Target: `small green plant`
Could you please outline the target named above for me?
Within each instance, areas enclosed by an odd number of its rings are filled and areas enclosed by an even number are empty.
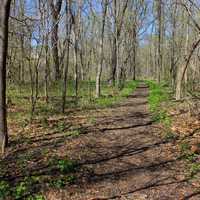
[[[96,118],[92,117],[89,119],[89,123],[91,124],[95,124],[96,122]]]
[[[77,165],[75,162],[68,159],[62,159],[64,160],[59,160],[57,166],[61,173],[70,173],[75,172]]]
[[[15,193],[15,199],[20,199],[26,194],[27,194],[28,189],[26,183],[25,182],[21,182],[16,186]]]
[[[61,179],[54,180],[49,184],[51,185],[49,186],[54,187],[58,189],[64,188],[66,185],[66,180],[63,179],[63,178],[59,178]]]
[[[190,172],[191,176],[193,176],[197,174],[199,171],[200,173],[200,163],[192,163],[190,168]]]
[[[9,182],[4,181],[0,181],[0,200],[6,199],[4,198],[8,196],[10,195],[10,187],[8,183]]]
[[[80,135],[80,130],[72,130],[74,131],[69,131],[65,133],[65,136],[69,137],[68,136],[76,137]]]
[[[62,132],[66,129],[66,125],[65,122],[61,121],[60,121],[56,124],[56,128],[58,132]]]
[[[180,149],[182,154],[185,154],[189,152],[190,148],[190,147],[189,143],[185,142],[184,142],[180,144]]]
[[[35,196],[31,196],[26,199],[28,200],[45,200],[45,197],[42,195],[33,195]]]
[[[168,141],[176,139],[177,136],[173,133],[169,131],[169,133],[168,131],[165,135],[165,139]]]
[[[73,184],[75,182],[76,178],[74,175],[69,175],[69,176],[57,178],[56,180],[51,181],[50,186],[53,187],[60,189],[63,188],[68,184]]]
[[[75,183],[76,179],[77,178],[73,175],[69,175],[67,178],[67,182],[70,184],[71,184]]]
[[[189,152],[185,152],[185,155],[184,153],[183,158],[185,158],[188,162],[193,163],[196,159],[198,156],[197,154]]]
[[[32,176],[30,177],[25,177],[24,180],[17,185],[16,185],[14,193],[15,199],[20,199],[27,195],[29,195],[32,189],[33,185],[37,184],[38,182],[39,184],[40,178],[36,176]]]

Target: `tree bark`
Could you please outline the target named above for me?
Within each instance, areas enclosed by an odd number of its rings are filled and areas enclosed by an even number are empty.
[[[161,51],[162,47],[161,48],[162,44],[162,30],[163,32],[162,27],[162,0],[157,0],[157,13],[158,17],[157,15],[158,21],[158,58],[157,63],[158,61],[157,66],[157,79],[159,83],[161,80],[162,64],[162,60],[163,62],[162,58],[163,54],[162,53],[162,49]]]
[[[11,0],[3,0],[1,1],[0,12],[0,144],[2,153],[4,153],[5,147],[7,146],[8,142],[7,123],[7,115],[6,96],[6,62],[7,58],[8,40],[8,22],[9,18],[10,6]]]
[[[101,93],[101,80],[102,68],[104,57],[103,49],[104,45],[104,33],[105,21],[107,9],[107,4],[108,4],[107,0],[104,0],[106,1],[102,2],[103,11],[102,22],[101,38],[100,47],[100,62],[98,66],[96,81],[96,97],[99,98]]]
[[[172,33],[171,48],[171,64],[170,71],[172,88],[174,89],[175,88],[176,70],[175,55],[175,46],[176,42],[175,44],[176,40],[175,42],[176,30],[176,20],[177,6],[177,2],[175,2],[174,8],[172,14]]]
[[[133,80],[136,80],[136,60],[137,46],[137,33],[136,26],[136,22],[135,20],[133,27],[134,25],[133,30],[133,53],[132,57],[133,61],[133,72],[132,70],[133,75],[132,76]]]
[[[53,58],[55,73],[55,80],[59,80],[61,76],[60,69],[59,57],[58,48],[58,32],[59,16],[61,9],[62,4],[62,0],[57,0],[55,6],[53,0],[49,0],[49,3],[52,15],[52,24],[53,28],[51,36],[52,50]]]
[[[66,31],[67,43],[67,47],[66,51],[67,49],[66,55],[67,53],[66,62],[66,63],[64,67],[64,77],[63,86],[62,103],[62,111],[64,114],[65,110],[66,101],[67,85],[68,74],[69,62],[70,45],[71,26],[72,26],[70,11],[71,7],[71,0],[67,0],[66,3]]]

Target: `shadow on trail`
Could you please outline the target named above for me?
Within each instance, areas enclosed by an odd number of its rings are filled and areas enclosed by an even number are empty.
[[[184,196],[183,200],[188,200],[194,197],[198,197],[196,198],[200,199],[200,191],[195,191],[197,192],[194,192],[186,196]]]

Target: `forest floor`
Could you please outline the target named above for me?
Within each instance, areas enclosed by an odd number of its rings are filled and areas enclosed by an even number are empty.
[[[200,158],[194,154],[183,154],[180,150],[180,139],[173,137],[169,134],[163,137],[163,127],[156,123],[150,111],[148,99],[149,95],[149,87],[144,82],[139,84],[134,93],[124,100],[106,108],[84,110],[69,114],[65,118],[57,116],[55,120],[53,116],[43,123],[43,127],[36,122],[28,127],[28,133],[32,128],[33,136],[25,137],[22,134],[18,139],[14,138],[10,141],[10,145],[4,158],[0,159],[0,197],[4,195],[4,199],[14,199],[7,197],[11,194],[17,199],[40,200],[107,200],[111,199],[124,200],[182,200],[187,199],[196,200],[200,199],[200,194],[199,185],[192,173],[199,172],[200,166],[193,163],[191,168],[186,167],[187,160]],[[182,150],[186,151],[187,147],[186,143],[181,143]],[[48,126],[48,131],[44,132],[44,125]],[[55,123],[59,125],[55,131],[54,127]],[[176,123],[172,126],[177,128]]]
[[[100,200],[107,199],[154,200],[175,199],[179,200],[186,199],[200,199],[198,188],[195,188],[185,167],[185,162],[181,157],[179,149],[174,140],[168,140],[162,137],[160,127],[152,121],[152,117],[149,111],[148,99],[149,89],[145,84],[140,84],[132,96],[131,94],[128,99],[117,105],[111,108],[103,109],[98,112],[94,116],[96,120],[95,125],[88,130],[87,134],[81,136],[69,142],[63,150],[63,155],[67,155],[76,160],[77,160],[82,169],[82,175],[80,172],[78,181],[75,185],[63,190],[49,191],[46,194],[48,199]]]

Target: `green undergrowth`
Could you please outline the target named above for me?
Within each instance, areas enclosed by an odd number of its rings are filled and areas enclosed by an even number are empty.
[[[98,107],[107,107],[111,106],[116,103],[117,103],[125,98],[127,98],[136,88],[139,82],[140,81],[127,81],[124,86],[123,89],[120,90],[116,88],[112,88],[113,92],[110,92],[110,95],[108,90],[103,90],[103,95],[99,98],[94,98],[93,105],[89,105],[91,106]],[[112,93],[114,94],[111,94]]]
[[[77,109],[85,110],[90,109],[103,108],[111,106],[129,96],[134,90],[137,86],[139,81],[125,81],[124,86],[121,90],[115,86],[111,86],[106,82],[102,82],[101,91],[101,97],[96,99],[95,94],[95,81],[84,81],[79,84],[78,97],[75,96],[74,86],[73,82],[69,82],[68,87],[66,101],[66,110]],[[8,88],[7,94],[9,101],[8,105],[9,109],[8,116],[9,121],[13,120],[17,123],[20,123],[20,126],[23,127],[27,125],[30,117],[31,106],[30,89],[30,84],[25,84],[20,86],[13,85],[9,85]],[[38,98],[34,115],[36,117],[42,117],[51,116],[55,114],[61,114],[62,98],[62,82],[53,83],[53,84],[49,86],[49,103],[47,104],[45,100],[44,91],[44,87],[42,84],[39,88]]]
[[[161,83],[159,84],[154,81],[146,81],[146,85],[147,83],[149,87],[149,95],[148,99],[150,110],[152,113],[152,120],[163,124],[165,129],[165,138],[168,140],[174,139],[176,136],[175,134],[171,132],[170,128],[171,124],[171,119],[167,112],[167,109],[164,105],[163,107],[163,103],[168,103],[170,99],[170,90],[166,83]]]
[[[15,183],[4,180],[0,180],[0,200],[13,199],[19,200],[23,199],[28,200],[45,200],[45,198],[40,192],[41,188],[45,189],[47,187],[58,189],[64,188],[65,186],[73,184],[76,182],[76,178],[75,173],[76,172],[78,167],[77,163],[67,158],[61,159],[53,158],[48,161],[48,163],[49,175],[29,176],[28,175],[23,178],[22,178],[18,180],[17,178]]]
[[[187,162],[187,170],[189,178],[197,178],[199,179],[200,168],[200,164],[199,161],[200,157],[199,153],[195,153],[191,151],[191,146],[188,141],[181,141],[179,144],[179,146],[182,158],[183,159]]]

